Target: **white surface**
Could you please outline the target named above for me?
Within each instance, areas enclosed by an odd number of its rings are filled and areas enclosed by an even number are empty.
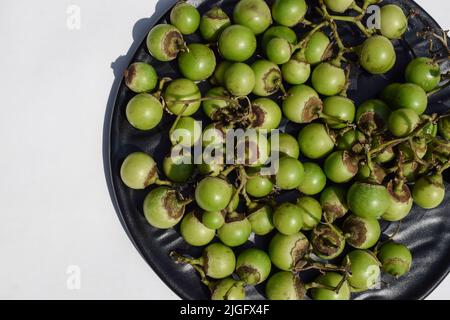
[[[102,151],[102,135],[104,114],[114,77],[110,64],[120,56],[126,54],[133,40],[132,31],[137,20],[151,16],[157,0],[112,1],[102,0],[57,0],[35,1],[2,0],[0,6],[1,71],[0,86],[3,100],[0,107],[1,167],[0,195],[0,298],[39,299],[177,299],[176,295],[159,280],[134,248],[121,226],[112,206],[104,178]],[[439,0],[420,0],[420,4],[445,28],[449,28],[450,2]],[[81,271],[81,290],[68,290],[66,269],[71,265],[79,266]],[[81,10],[81,29],[70,31],[67,26],[67,7],[77,5]],[[450,278],[447,278],[430,297],[437,299],[450,299]],[[137,25],[134,32],[141,38],[149,23],[148,18]],[[167,7],[170,1],[162,0],[161,7]],[[126,64],[126,59],[120,59],[116,66]]]

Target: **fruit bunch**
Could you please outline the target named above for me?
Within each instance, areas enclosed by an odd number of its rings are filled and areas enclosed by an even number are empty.
[[[395,235],[381,242],[380,220],[397,223],[409,215],[414,204],[426,209],[437,208],[445,197],[445,188],[442,174],[450,165],[450,114],[426,114],[429,96],[445,87],[447,75],[441,72],[440,63],[448,59],[448,55],[415,58],[406,67],[403,83],[391,83],[378,96],[357,106],[347,93],[351,81],[350,68],[362,68],[365,72],[376,75],[391,71],[397,60],[393,40],[401,38],[408,28],[408,18],[399,6],[391,4],[381,6],[378,29],[366,27],[367,9],[380,1],[326,0],[275,0],[270,5],[263,0],[235,0],[231,12],[217,6],[202,14],[192,5],[183,1],[176,4],[170,12],[169,23],[157,25],[150,30],[146,42],[149,53],[158,63],[176,61],[180,77],[173,80],[157,74],[153,66],[143,62],[132,63],[125,73],[125,83],[135,94],[126,107],[126,116],[131,126],[142,131],[156,130],[164,115],[176,117],[169,133],[172,149],[162,163],[157,164],[151,155],[138,151],[124,158],[120,173],[123,183],[131,189],[151,189],[143,203],[143,212],[148,223],[155,228],[168,229],[180,224],[180,234],[190,246],[205,247],[201,258],[191,258],[176,252],[169,253],[176,263],[191,265],[198,273],[202,282],[210,288],[212,299],[245,299],[245,287],[264,283],[267,299],[303,300],[307,295],[314,299],[349,299],[352,293],[375,288],[382,271],[399,278],[409,271],[413,256],[407,247],[394,241]],[[269,136],[245,140],[246,162],[229,164],[215,160],[193,164],[190,152],[174,156],[174,148],[216,147],[224,153],[225,135],[232,129],[269,130]],[[271,239],[267,249],[247,248],[236,257],[233,248],[245,245],[252,235]],[[342,28],[347,25],[358,31],[363,40],[359,45],[350,47],[341,39]],[[301,273],[311,269],[321,270],[321,274],[312,283],[303,283]],[[263,170],[273,160],[273,152],[279,154],[277,170],[268,176]],[[187,43],[186,37],[195,33],[201,35],[203,43]],[[298,136],[276,131],[287,124],[298,132]],[[198,82],[211,84],[209,91],[201,93]],[[209,121],[197,122],[200,107]],[[287,192],[295,201],[285,201]]]

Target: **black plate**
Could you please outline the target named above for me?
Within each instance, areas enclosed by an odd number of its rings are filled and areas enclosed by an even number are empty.
[[[168,128],[173,118],[167,116],[158,127],[150,132],[139,132],[130,126],[125,117],[125,106],[133,94],[126,87],[121,79],[124,64],[117,74],[116,85],[113,89],[105,119],[104,142],[104,157],[106,177],[115,208],[124,228],[137,249],[148,263],[167,285],[183,299],[209,299],[208,289],[200,283],[199,278],[190,266],[175,265],[168,256],[169,251],[174,250],[194,256],[200,255],[202,248],[193,248],[184,242],[177,229],[164,231],[153,228],[145,220],[142,210],[143,199],[150,190],[134,191],[124,187],[119,175],[119,169],[123,159],[130,153],[138,150],[150,153],[159,163],[168,151]],[[443,280],[450,270],[450,219],[448,211],[450,207],[450,195],[447,195],[445,201],[439,208],[427,211],[416,207],[404,221],[400,232],[395,239],[406,244],[412,250],[414,258],[413,267],[408,275],[398,280],[383,275],[383,288],[353,296],[357,299],[423,299]],[[418,13],[410,22],[410,26],[404,41],[396,42],[398,60],[394,69],[386,75],[374,76],[358,70],[351,75],[354,80],[349,92],[350,97],[358,103],[376,96],[385,85],[394,81],[402,81],[404,68],[413,55],[426,55],[428,46],[427,42],[417,37],[416,33],[427,27],[441,29],[438,25],[425,11],[412,1],[386,1],[382,3],[395,3],[402,6],[406,13],[413,9]],[[144,40],[139,42],[136,52],[132,52],[131,61],[125,61],[126,65],[136,61],[144,61],[154,65],[160,76],[177,77],[177,63],[161,63],[154,60],[147,51]],[[431,99],[428,112],[441,112],[450,106],[450,92],[445,90]],[[144,38],[155,22],[160,23],[167,21],[167,13],[152,20],[152,24],[146,26],[145,30],[141,27],[135,29],[135,36]],[[202,13],[219,2],[212,0],[192,1]],[[248,299],[261,299],[264,287],[248,288]],[[256,245],[262,247],[266,246],[266,240],[252,238],[244,247]],[[220,1],[224,8],[230,12],[237,1],[228,1]],[[296,134],[300,127],[292,124],[285,128],[287,132]],[[350,31],[346,33],[349,41],[358,41],[357,34]],[[390,234],[396,229],[395,225],[385,225],[384,234]],[[199,40],[198,36],[189,36],[186,41],[193,42]],[[205,82],[200,85],[203,92],[210,86]],[[201,117],[201,110],[197,116]]]

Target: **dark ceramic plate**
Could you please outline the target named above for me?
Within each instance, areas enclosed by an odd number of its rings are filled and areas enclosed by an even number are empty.
[[[172,117],[166,116],[160,125],[150,132],[141,132],[134,129],[129,125],[125,117],[125,106],[133,94],[121,80],[116,92],[112,92],[113,103],[108,108],[105,124],[104,151],[106,176],[115,208],[125,230],[137,249],[148,263],[167,285],[183,299],[209,299],[208,289],[200,283],[199,278],[191,267],[176,265],[167,255],[172,249],[193,256],[199,256],[202,248],[194,248],[186,244],[181,237],[178,229],[164,231],[153,228],[145,220],[142,210],[143,199],[150,190],[134,191],[124,187],[119,175],[120,164],[129,153],[140,150],[151,154],[159,163],[169,150],[168,129],[173,121]],[[413,267],[408,275],[398,280],[383,275],[383,284],[380,289],[372,290],[366,293],[354,295],[355,299],[423,299],[443,280],[450,270],[450,219],[449,215],[450,201],[450,193],[439,208],[426,211],[416,207],[403,223],[396,240],[406,244],[412,250],[414,258]],[[403,0],[401,1],[384,1],[383,3],[395,2],[408,12],[412,9],[418,14],[410,20],[409,29],[404,39],[395,43],[398,57],[396,67],[384,76],[373,76],[353,68],[352,84],[348,95],[358,104],[377,95],[384,86],[391,82],[402,81],[403,71],[409,60],[415,55],[427,55],[428,43],[415,35],[428,27],[440,29],[436,22],[421,8],[414,1]],[[147,51],[144,39],[128,63],[143,61],[153,64],[161,76],[177,77],[178,72],[176,63],[161,63],[154,60]],[[450,92],[445,90],[431,99],[428,112],[441,112],[450,106]],[[190,1],[203,13],[218,2],[213,0]],[[247,293],[249,299],[262,299],[264,287],[251,287]],[[255,237],[239,250],[251,246],[266,247],[266,240]],[[345,40],[358,43],[358,34],[349,29]],[[231,12],[236,1],[219,1],[227,12]],[[283,127],[286,131],[296,135],[301,127],[291,124]],[[385,224],[384,235],[392,234],[397,226]],[[156,20],[160,23],[167,21],[168,11]],[[188,43],[200,40],[197,35],[187,37]],[[209,84],[205,82],[199,85],[203,92],[208,89]],[[306,274],[304,280],[308,281],[312,274]],[[145,39],[146,31],[139,35]],[[203,118],[199,110],[197,117]]]

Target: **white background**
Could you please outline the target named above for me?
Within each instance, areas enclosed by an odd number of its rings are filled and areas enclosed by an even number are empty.
[[[151,22],[149,18],[155,11],[156,0],[111,1],[105,0],[48,0],[44,1],[2,0],[0,6],[0,169],[0,298],[7,299],[177,299],[147,265],[130,242],[121,226],[111,203],[104,177],[102,153],[102,139],[104,114],[114,78],[112,62],[118,70],[125,66],[127,59],[119,56],[126,55],[134,39],[140,41]],[[450,1],[420,0],[420,4],[445,28],[449,28]],[[81,290],[67,290],[67,269],[71,264],[81,267]],[[67,7],[77,5],[81,10],[81,29],[70,31],[67,26]],[[450,278],[447,278],[429,298],[450,299]],[[157,10],[164,10],[174,1],[161,0]]]

